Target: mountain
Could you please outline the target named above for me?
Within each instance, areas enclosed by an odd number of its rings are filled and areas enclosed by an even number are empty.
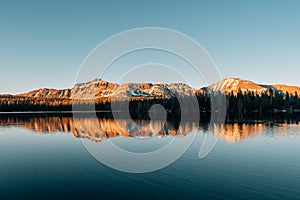
[[[300,87],[294,86],[289,86],[281,84],[267,85],[261,85],[251,81],[238,78],[225,78],[219,82],[203,88],[193,88],[183,83],[174,83],[168,84],[158,83],[154,84],[150,83],[131,83],[117,84],[108,82],[101,79],[97,79],[84,83],[75,84],[73,88],[69,89],[60,89],[62,90],[44,88],[16,95],[18,97],[40,98],[79,99],[91,99],[107,97],[121,98],[136,97],[148,97],[169,98],[173,96],[191,96],[199,94],[205,94],[207,90],[212,91],[220,92],[228,95],[233,93],[235,96],[240,90],[242,93],[253,92],[256,94],[269,93],[270,91],[277,92],[284,94],[287,92],[291,95],[300,94]],[[12,95],[4,94],[0,96],[7,97]]]
[[[271,93],[277,92],[282,94],[286,94],[287,91],[290,95],[300,94],[300,87],[294,86],[289,86],[281,84],[265,85],[258,84],[254,82],[248,80],[244,80],[239,78],[226,78],[215,84],[211,84],[209,88],[213,91],[218,91],[228,95],[232,93],[236,95],[240,90],[242,93],[253,92],[260,95],[264,93],[268,95],[271,90],[273,92]]]
[[[258,84],[251,81],[239,79],[240,78],[225,78],[219,82],[210,86],[211,90],[215,91],[219,91],[226,94],[230,94],[232,93],[236,95],[237,94],[239,90],[243,93],[250,91],[255,93],[260,94],[268,91],[268,89]]]
[[[72,110],[72,106],[75,102],[79,105],[81,110],[93,107],[96,102],[96,109],[101,110],[109,110],[111,101],[116,100],[120,103],[126,101],[134,101],[132,109],[138,112],[142,110],[147,110],[154,102],[159,102],[165,106],[170,110],[178,110],[180,107],[175,99],[178,97],[189,98],[187,97],[197,96],[200,107],[203,112],[210,111],[210,93],[215,92],[222,93],[231,96],[229,104],[231,112],[244,112],[252,110],[267,111],[278,109],[283,110],[292,110],[296,112],[300,111],[300,100],[298,94],[300,94],[300,88],[296,86],[289,86],[281,84],[267,85],[258,84],[254,82],[237,78],[225,78],[219,82],[203,88],[193,88],[183,83],[172,83],[168,84],[162,83],[127,83],[121,84],[111,83],[101,79],[96,79],[83,83],[74,84],[74,87],[61,90],[44,88],[16,95],[10,95],[6,94],[0,95],[0,112],[7,111],[58,111]],[[238,92],[243,95],[247,95],[247,98],[236,99]],[[137,104],[142,100],[146,103]],[[287,93],[292,97],[288,99]]]
[[[106,81],[100,79],[96,79],[85,83],[81,83],[75,84],[73,88],[71,90],[71,94],[70,92],[69,98],[76,99],[92,99],[96,98],[107,97],[111,96],[118,86],[118,84],[110,83]]]
[[[268,93],[270,90],[274,92],[277,91],[283,94],[287,92],[292,95],[300,94],[300,87],[294,86],[289,86],[281,84],[267,85],[261,85],[251,81],[238,78],[225,78],[219,82],[203,88],[193,88],[183,83],[174,83],[168,84],[158,83],[154,84],[150,83],[131,83],[117,84],[108,82],[101,79],[97,79],[84,83],[75,84],[73,88],[69,89],[53,89],[43,88],[25,93],[14,95],[18,97],[38,98],[81,99],[90,99],[108,97],[120,98],[137,97],[148,97],[169,98],[173,96],[191,96],[199,94],[205,94],[207,90],[212,91],[217,91],[228,95],[233,93],[235,96],[240,90],[242,93],[253,92],[256,94]],[[12,95],[4,94],[0,97],[7,97]]]
[[[275,89],[284,93],[284,95],[287,91],[290,94],[295,95],[295,94],[299,95],[300,93],[300,87],[294,86],[289,86],[282,84],[275,84],[273,85],[272,85]]]
[[[47,98],[61,98],[84,99],[90,99],[106,97],[122,98],[135,97],[150,97],[169,98],[176,95],[181,96],[190,96],[200,92],[201,89],[196,89],[192,88],[185,84],[181,83],[162,84],[142,83],[132,83],[118,84],[110,83],[106,81],[100,79],[96,79],[85,83],[81,83],[75,84],[73,88],[69,89],[64,89],[60,90],[54,89],[49,89],[45,88],[31,91],[26,93],[15,95],[22,97]]]
[[[17,95],[17,96],[24,97],[44,98],[69,98],[71,93],[71,89],[64,89],[60,90],[56,89],[40,88],[42,89],[35,90],[25,93]]]

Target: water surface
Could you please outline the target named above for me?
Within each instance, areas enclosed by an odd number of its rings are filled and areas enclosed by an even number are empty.
[[[234,198],[245,199],[259,198],[264,199],[297,199],[300,195],[300,127],[298,121],[285,121],[275,122],[263,121],[248,123],[229,123],[222,126],[213,126],[212,130],[208,129],[208,125],[194,122],[184,122],[179,126],[178,122],[171,121],[165,122],[157,121],[152,124],[152,129],[140,131],[126,119],[115,120],[104,118],[83,117],[74,119],[68,115],[0,115],[0,199],[16,199],[23,198],[40,199],[67,198],[80,199],[84,198],[93,199],[128,198],[175,199],[230,199]],[[82,144],[82,140],[92,141],[100,145],[105,142],[110,141],[121,148],[133,152],[149,152],[163,147],[175,137],[182,138],[186,137],[192,131],[197,131],[197,136],[190,148],[176,161],[162,170],[143,174],[133,174],[117,171],[106,166],[92,157]],[[219,138],[215,148],[203,159],[198,159],[198,153],[205,134],[213,134]],[[136,124],[144,127],[148,125],[149,121],[137,120]],[[158,130],[155,134],[152,130]]]

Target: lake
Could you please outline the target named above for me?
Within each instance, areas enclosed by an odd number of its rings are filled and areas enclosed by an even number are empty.
[[[296,120],[290,120],[270,121],[266,120],[241,122],[229,122],[223,125],[216,125],[210,126],[206,123],[166,121],[154,121],[140,120],[132,121],[124,119],[115,120],[103,117],[96,118],[87,116],[73,118],[70,114],[0,114],[0,199],[52,199],[57,198],[84,199],[138,198],[149,199],[265,199],[296,199],[300,197],[300,122]],[[161,151],[175,139],[179,143],[194,134],[192,142],[178,159],[161,169],[146,173],[130,173],[119,171],[96,159],[89,148],[97,146],[101,148],[101,156],[111,156],[109,149],[102,149],[106,144],[110,143],[127,152],[146,154],[157,150]],[[199,150],[207,134],[219,139],[205,158],[199,159]],[[129,164],[135,163],[131,160],[124,160]]]

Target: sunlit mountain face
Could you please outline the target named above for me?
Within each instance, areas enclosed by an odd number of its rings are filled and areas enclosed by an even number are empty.
[[[24,97],[47,98],[59,98],[86,99],[90,99],[106,97],[116,97],[120,98],[131,97],[153,97],[170,98],[172,95],[187,96],[195,95],[197,92],[201,92],[201,89],[196,89],[192,88],[185,84],[181,83],[162,84],[142,83],[130,83],[120,84],[110,83],[101,79],[96,79],[85,83],[81,83],[75,84],[73,88],[69,89],[63,89],[61,90],[44,88],[40,89],[17,95],[16,96]]]
[[[289,95],[294,95],[299,94],[300,90],[300,87],[296,86],[290,86],[282,84],[263,85],[248,80],[244,80],[239,78],[225,78],[219,82],[210,86],[210,89],[215,91],[219,91],[225,94],[229,94],[233,93],[233,94],[237,95],[238,92],[245,93],[252,92],[259,95],[265,94],[270,95],[273,93],[277,92],[280,94],[284,94],[284,96],[287,92]]]
[[[204,94],[208,90],[218,91],[227,94],[233,93],[236,94],[240,91],[245,92],[265,93],[269,93],[271,89],[285,94],[287,92],[292,95],[296,93],[300,94],[300,87],[296,86],[290,86],[282,84],[262,85],[251,81],[238,78],[225,78],[219,82],[202,88],[193,88],[183,83],[160,84],[144,83],[131,83],[119,84],[111,83],[101,79],[97,79],[84,83],[75,84],[73,88],[69,89],[63,89],[61,90],[44,88],[21,94],[15,95],[17,97],[51,98],[76,99],[91,99],[105,97],[120,97],[118,98],[127,97],[158,97],[167,98],[173,95],[188,96],[199,94]]]
[[[263,87],[258,84],[251,81],[246,80],[242,80],[238,78],[227,78],[215,84],[211,84],[210,88],[215,91],[219,91],[225,94],[230,94],[232,93],[236,95],[239,91],[244,92],[251,91],[249,92],[262,93],[266,92],[269,90],[267,88]]]
[[[186,99],[197,98],[199,103],[200,111],[211,111],[210,102],[212,96],[226,96],[228,102],[228,110],[234,112],[254,111],[267,112],[272,112],[275,110],[290,110],[296,112],[300,111],[300,102],[299,98],[300,88],[297,86],[290,86],[278,84],[270,85],[262,85],[250,81],[237,78],[227,78],[217,83],[201,88],[193,88],[183,83],[158,84],[146,83],[133,83],[117,84],[108,82],[100,79],[96,79],[88,82],[75,84],[71,89],[52,89],[44,88],[17,95],[12,95],[6,94],[0,95],[0,112],[37,111],[70,111],[74,109],[73,104],[86,105],[87,108],[94,105],[96,110],[110,110],[110,103],[115,101],[126,102],[126,101],[135,102],[136,107],[144,102],[148,105],[164,101],[163,105],[167,105],[168,109],[175,110],[180,108],[176,104],[179,98]],[[148,107],[143,107],[142,110],[147,111]],[[85,110],[84,106],[78,110]],[[239,104],[238,110],[236,110],[237,104]],[[254,105],[247,105],[252,102]],[[191,111],[196,109],[190,108]]]

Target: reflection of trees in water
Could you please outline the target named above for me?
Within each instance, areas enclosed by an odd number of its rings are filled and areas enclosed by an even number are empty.
[[[242,123],[244,124],[232,123],[234,124],[230,124],[216,125],[212,126],[212,132],[220,138],[228,142],[232,143],[252,137],[257,136],[255,135],[262,134],[266,130],[267,126],[266,124],[258,123],[248,124]]]
[[[179,127],[179,122],[173,121],[167,121],[165,122],[157,120],[150,121],[148,120],[137,120],[133,121],[124,119],[117,119],[89,117],[80,117],[74,118],[70,116],[51,116],[11,115],[2,115],[0,118],[0,126],[19,125],[31,130],[41,133],[58,132],[58,131],[65,132],[71,132],[76,137],[83,138],[87,138],[94,141],[100,141],[119,136],[128,137],[133,137],[137,136],[140,137],[163,136],[171,135],[174,136],[183,136],[194,130],[198,130],[198,123],[194,122],[182,123]]]
[[[33,131],[41,133],[62,132],[72,133],[75,137],[82,138],[86,138],[97,142],[118,136],[129,137],[149,137],[156,136],[161,137],[170,135],[173,136],[184,136],[188,134],[192,131],[201,131],[211,133],[228,142],[236,142],[262,134],[271,131],[265,131],[268,129],[290,130],[288,125],[292,123],[300,125],[299,121],[280,121],[281,123],[266,121],[261,121],[253,123],[229,123],[221,125],[217,124],[211,126],[212,130],[208,130],[209,122],[201,123],[188,121],[179,123],[181,122],[177,118],[165,121],[155,120],[151,121],[147,120],[137,119],[133,121],[124,119],[116,119],[85,116],[73,118],[71,114],[37,114],[33,115],[25,114],[19,115],[0,115],[0,126],[11,126],[16,125],[21,126]]]

